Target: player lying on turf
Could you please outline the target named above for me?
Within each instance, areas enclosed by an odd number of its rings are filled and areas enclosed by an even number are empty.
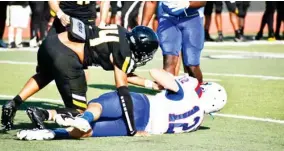
[[[174,77],[163,70],[154,69],[149,72],[153,78],[166,89],[154,96],[145,96],[144,94],[136,93],[131,93],[134,105],[134,116],[136,129],[140,131],[145,131],[144,136],[148,134],[178,133],[189,132],[197,130],[203,121],[205,113],[209,113],[216,112],[222,109],[226,103],[227,99],[227,95],[225,89],[218,84],[210,82],[199,86],[197,79],[190,77],[187,75]],[[52,130],[22,130],[17,133],[17,137],[22,140],[41,140],[59,138],[74,138],[89,137],[112,136],[127,136],[127,125],[123,119],[122,112],[119,101],[119,97],[116,92],[110,92],[100,96],[99,98],[91,100],[86,111],[80,116],[74,117],[58,114],[55,119],[58,124],[64,126],[71,126],[65,129],[64,128]]]
[[[115,84],[117,88],[117,92],[121,101],[121,106],[125,107],[122,114],[126,117],[129,135],[134,135],[136,132],[133,119],[133,105],[128,88],[128,82],[142,86],[146,84],[146,80],[138,77],[133,74],[136,67],[142,66],[152,59],[159,45],[157,36],[153,30],[144,26],[137,26],[130,32],[118,25],[111,25],[100,28],[93,26],[85,26],[84,23],[71,17],[68,32],[64,32],[57,35],[48,36],[38,50],[38,59],[37,73],[31,77],[19,94],[15,98],[3,105],[1,121],[2,125],[2,129],[10,130],[13,125],[13,120],[17,110],[22,103],[28,98],[54,80],[63,100],[66,108],[61,108],[54,110],[47,110],[31,107],[26,110],[29,117],[36,126],[41,129],[45,129],[44,120],[52,120],[57,113],[62,114],[70,114],[77,115],[84,111],[87,107],[86,97],[87,87],[84,71],[84,67],[93,65],[100,66],[105,70],[113,70],[114,74]]]

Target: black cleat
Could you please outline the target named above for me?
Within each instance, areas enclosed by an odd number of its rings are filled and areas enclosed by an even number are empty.
[[[255,40],[261,40],[263,36],[263,34],[261,33],[257,33],[256,37],[255,35]]]
[[[13,123],[14,119],[17,109],[15,107],[15,103],[14,105],[13,101],[9,101],[9,102],[4,105],[3,105],[2,109],[1,122],[1,131],[5,130],[6,131],[11,130],[13,127]]]
[[[35,107],[28,107],[26,111],[27,114],[32,122],[36,127],[36,128],[41,129],[45,129],[44,122],[47,118],[46,119],[46,114],[44,113],[48,112],[44,109],[39,108]]]
[[[223,42],[223,35],[221,34],[219,34],[217,40],[216,38],[216,42]]]

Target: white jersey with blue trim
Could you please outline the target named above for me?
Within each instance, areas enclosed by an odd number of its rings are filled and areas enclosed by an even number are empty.
[[[194,14],[198,13],[200,17],[203,17],[204,15],[204,7],[196,8],[185,8],[184,6],[177,4],[183,2],[181,1],[160,1],[158,5],[158,11],[157,16],[160,17],[178,17],[182,14],[185,13],[189,16],[193,15]]]
[[[197,129],[201,124],[203,120],[204,116],[204,111],[202,107],[200,102],[199,97],[202,92],[199,84],[197,79],[190,77],[187,75],[179,76],[174,78],[179,86],[179,91],[175,93],[168,90],[163,91],[152,97],[148,97],[150,102],[150,117],[148,125],[145,130],[152,134],[175,133],[181,133],[193,131]]]

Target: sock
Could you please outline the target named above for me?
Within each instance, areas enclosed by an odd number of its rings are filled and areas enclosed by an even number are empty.
[[[17,30],[15,40],[16,45],[18,45],[22,43],[22,34],[23,30],[21,28],[17,28]]]
[[[18,108],[23,102],[22,98],[18,95],[14,97],[12,101],[14,101],[16,109],[17,108]]]
[[[218,31],[218,35],[221,36],[223,36],[222,31]]]
[[[240,29],[236,30],[235,31],[235,37],[240,38]]]
[[[65,139],[70,138],[70,136],[67,130],[63,128],[58,128],[52,131],[55,133],[55,138],[58,139]]]
[[[86,120],[90,123],[94,121],[94,116],[91,112],[87,111],[85,111],[81,117],[82,118]]]
[[[240,34],[243,35],[244,33],[244,27],[240,27]]]
[[[9,44],[13,42],[14,42],[14,28],[10,26],[8,29],[8,42]]]

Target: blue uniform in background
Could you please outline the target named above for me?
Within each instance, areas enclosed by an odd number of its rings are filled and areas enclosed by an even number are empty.
[[[96,102],[101,104],[103,109],[102,112],[101,116],[98,121],[91,123],[91,127],[93,128],[93,133],[92,137],[113,136],[128,136],[127,133],[127,127],[124,119],[123,116],[121,108],[121,104],[117,92],[110,92],[102,95],[98,98],[92,100],[88,103],[92,103]],[[148,98],[143,94],[135,93],[130,93],[133,101],[134,113],[134,118],[135,124],[137,131],[144,130],[145,130],[146,127],[148,123],[149,119],[150,106]]]
[[[200,64],[200,57],[201,51],[204,46],[204,38],[203,15],[203,7],[198,9],[189,8],[185,9],[174,9],[170,6],[172,2],[161,1],[158,5],[158,21],[159,23],[157,31],[163,53],[163,55],[171,55],[178,56],[181,50],[183,54],[183,59],[186,66],[196,66]]]

